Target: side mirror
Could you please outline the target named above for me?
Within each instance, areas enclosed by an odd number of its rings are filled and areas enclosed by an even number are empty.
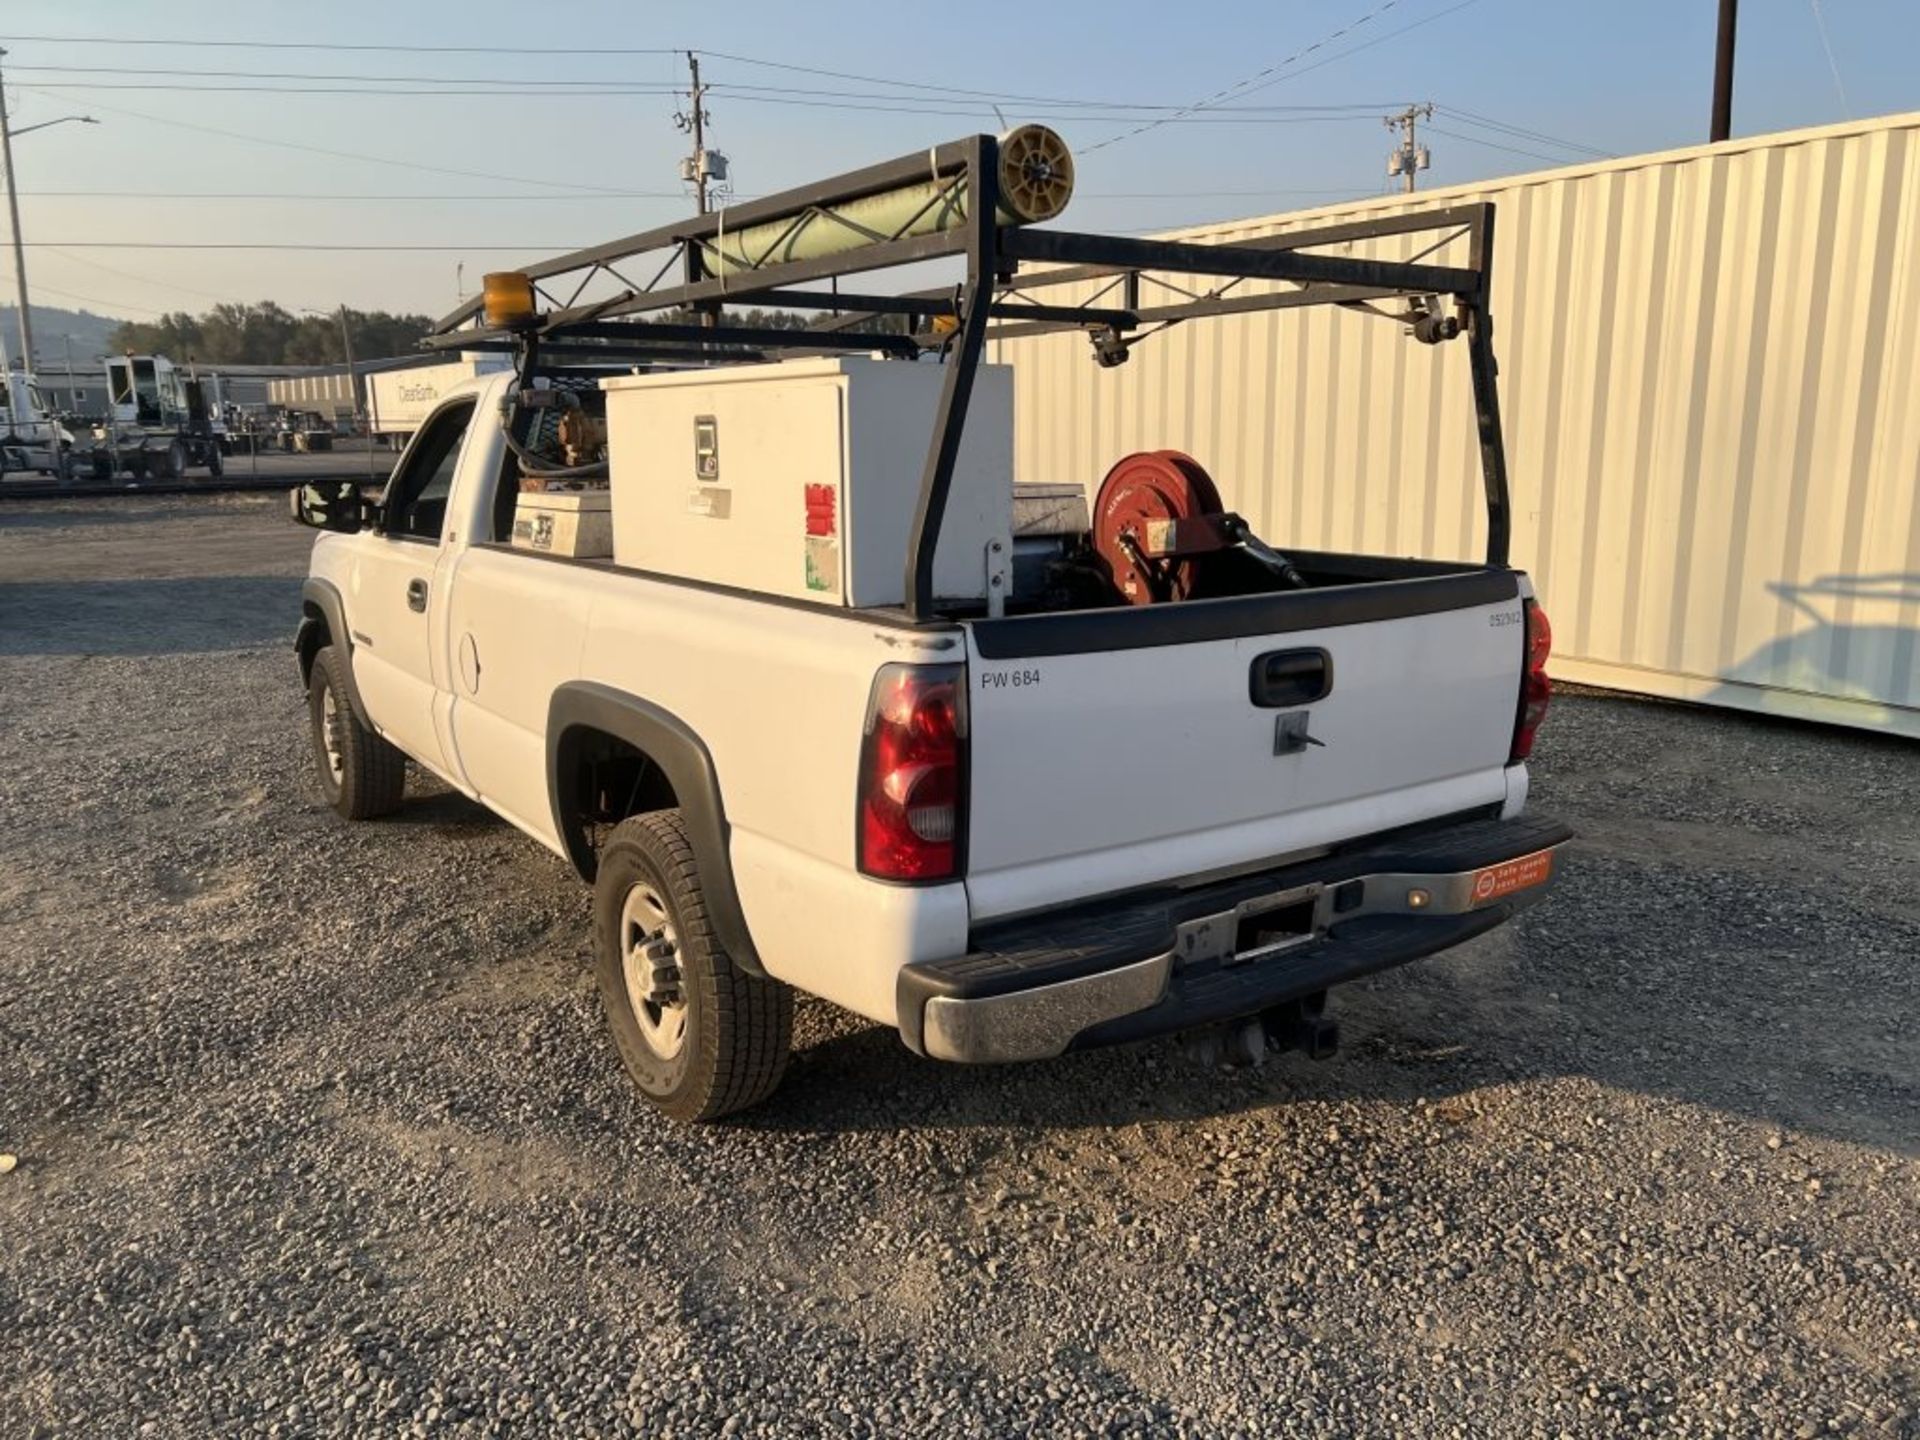
[[[349,480],[332,480],[303,484],[288,492],[291,518],[298,523],[314,528],[341,533],[356,533],[369,522],[371,507],[367,504],[357,483]]]

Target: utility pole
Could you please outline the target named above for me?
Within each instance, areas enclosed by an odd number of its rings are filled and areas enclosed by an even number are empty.
[[[1416,189],[1416,172],[1430,167],[1430,151],[1417,143],[1416,123],[1420,119],[1432,119],[1434,106],[1429,102],[1423,105],[1411,105],[1402,113],[1384,118],[1384,123],[1389,130],[1399,129],[1402,133],[1402,144],[1388,155],[1387,174],[1403,176],[1403,192],[1410,194]]]
[[[353,418],[357,429],[361,416],[360,396],[354,373],[354,361],[349,329],[347,309],[342,301],[338,311]]]
[[[12,146],[12,131],[6,109],[4,79],[0,75],[0,161],[4,161],[10,214],[17,296],[18,322],[25,371],[31,373],[33,369],[33,345],[16,182]],[[8,52],[0,49],[0,58]]]
[[[74,366],[71,342],[71,333],[63,335],[65,349],[69,394],[69,411],[74,414],[78,414],[77,392],[75,386]]]
[[[1726,141],[1730,135],[1737,0],[1720,0],[1710,127],[1710,142]]]
[[[687,51],[687,59],[691,75],[690,104],[688,111],[676,114],[675,123],[684,132],[690,133],[693,141],[693,153],[681,161],[681,180],[695,186],[697,210],[700,214],[709,213],[711,188],[719,191],[727,181],[728,163],[725,153],[705,147],[704,127],[710,118],[703,107],[707,87],[701,81],[697,52]]]
[[[705,88],[700,81],[698,57],[692,50],[687,55],[691,76],[691,89],[690,93],[691,111],[690,122],[694,148],[693,154],[695,174],[697,213],[704,214],[708,212],[708,179],[705,161],[704,128],[705,117],[704,102]]]

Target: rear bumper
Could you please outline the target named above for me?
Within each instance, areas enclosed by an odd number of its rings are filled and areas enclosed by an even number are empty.
[[[910,965],[901,970],[896,994],[901,1034],[910,1048],[935,1058],[965,1062],[999,1062],[1048,1058],[1071,1048],[1122,1042],[1252,1014],[1450,947],[1494,928],[1545,894],[1554,879],[1557,849],[1573,834],[1567,825],[1528,815],[1511,821],[1477,820],[1386,840],[1311,861],[1189,889],[1164,889],[1051,912],[976,932],[968,955]]]

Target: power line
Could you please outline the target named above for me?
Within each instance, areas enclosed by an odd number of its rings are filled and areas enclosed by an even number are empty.
[[[683,94],[684,86],[586,77],[552,80],[521,76],[431,75],[383,75],[354,72],[288,72],[169,67],[82,66],[54,64],[13,65],[13,70],[89,76],[112,75],[162,76],[203,82],[208,80],[378,83],[382,85],[451,85],[601,91],[610,87],[644,94]],[[1173,104],[1042,97],[1003,92],[967,91],[958,93],[991,101],[1030,103],[1049,107],[1150,113],[1191,108]],[[896,93],[753,84],[749,82],[709,82],[706,89],[741,94],[791,95],[800,97],[909,101],[915,97]],[[1317,105],[1210,108],[1300,112],[1371,111],[1393,102],[1384,101]],[[953,103],[943,96],[930,96],[924,103]],[[908,88],[936,91],[946,88],[915,85]],[[909,85],[905,82],[874,81],[880,84]]]
[[[682,48],[628,48],[601,46],[586,48],[523,46],[427,45],[269,41],[252,41],[60,35],[19,35],[0,38],[0,43],[99,44],[134,46],[282,50],[420,53],[432,54],[453,53],[580,55],[627,55],[682,54]]]
[[[257,70],[219,70],[202,67],[160,67],[48,64],[26,64],[9,67],[16,70],[65,74],[255,80],[374,81],[400,83],[513,85],[567,87],[616,83],[637,85],[643,82],[614,81],[590,77],[550,80],[520,76],[463,75],[459,76],[407,74],[383,75],[354,72],[289,72]],[[671,94],[672,86],[655,86]]]
[[[1135,105],[1028,95],[1012,92],[997,92],[934,84],[922,81],[908,81],[763,59],[725,52],[702,50],[701,55],[748,65],[940,94],[1009,102],[1070,106],[1091,106],[1100,108],[1180,111],[1199,108],[1191,105]],[[1358,109],[1369,113],[1398,102],[1388,101],[1370,101],[1349,106],[1329,107],[1279,107],[1304,109],[1323,108]]]
[[[906,89],[985,99],[1034,103],[1044,102],[1049,98],[1011,93],[995,92],[941,85],[922,81],[906,81],[762,59],[726,52],[703,50],[698,52],[711,58],[728,60],[748,65]]]
[[[468,89],[421,89],[338,86],[305,87],[282,85],[206,85],[189,82],[108,82],[62,81],[58,87],[28,81],[13,88],[51,93],[91,94],[101,91],[189,92],[198,94],[353,95],[417,99],[518,97],[540,99],[622,98],[685,93],[674,89],[649,90],[628,88],[519,90],[499,87]],[[1177,114],[1154,120],[1140,128],[1149,129],[1164,125],[1265,125],[1331,123],[1369,118],[1359,108],[1322,113],[1279,113],[1235,107],[1217,107],[1204,114]],[[730,93],[733,103],[772,105],[973,120],[979,118],[979,108],[948,108],[920,103],[893,104]],[[1037,117],[1063,123],[1068,119],[1090,123],[1128,124],[1139,118],[1138,112],[1090,113],[1075,112]],[[442,173],[476,175],[480,173],[442,169]]]
[[[1558,156],[1492,141],[1459,132],[1450,131],[1428,124],[1429,134],[1441,135],[1475,145],[1542,160],[1558,167],[1578,163],[1563,156]]]
[[[121,302],[108,301],[81,294],[36,281],[35,286],[36,290],[60,296],[65,299],[76,300],[84,304],[101,306],[111,310],[133,310],[152,315],[162,315],[167,313],[164,309]]]
[[[1831,42],[1823,9],[1820,0],[1809,0],[1826,57],[1841,103],[1843,115],[1851,116],[1851,107]]]
[[[176,291],[221,303],[247,303],[232,296],[208,292],[176,282],[128,271],[64,250],[53,248],[51,252],[69,261],[140,283]]]
[[[1300,77],[1371,48],[1381,45],[1438,21],[1478,3],[1480,0],[1457,0],[1457,2],[1430,15],[1328,55],[1311,64],[1301,66],[1283,75],[1278,75],[1250,88],[1242,93],[1253,93]]]
[[[1141,192],[1076,192],[1075,199],[1153,199],[1260,198],[1284,195],[1329,195],[1348,196],[1354,193],[1352,186],[1334,187],[1283,187],[1221,190],[1188,190]]]
[[[494,193],[442,194],[247,192],[177,192],[93,190],[22,190],[18,192],[22,197],[47,198],[208,200],[217,201],[288,201],[418,203],[447,201],[464,202],[536,202],[542,204],[580,200],[613,201],[685,199],[683,192],[595,192],[530,195],[510,195]]]
[[[1127,134],[1133,134],[1171,124],[1194,125],[1262,125],[1335,122],[1371,118],[1368,112],[1313,114],[1254,112],[1223,106],[1204,115],[1179,113],[1153,119]],[[733,103],[786,105],[795,107],[973,119],[979,118],[979,108],[929,108],[919,105],[898,105],[844,101],[816,101],[797,98],[733,94],[728,97]],[[1137,112],[1095,113],[1074,112],[1065,114],[1048,114],[1035,117],[1056,122],[1127,124],[1139,118]],[[1110,139],[1078,150],[1082,155],[1118,141]]]
[[[325,203],[383,203],[493,202],[550,204],[577,201],[685,200],[684,192],[638,192],[541,195],[463,194],[434,193],[406,195],[387,193],[297,192],[181,192],[90,190],[21,190],[22,198],[97,199]],[[1231,198],[1257,198],[1290,195],[1351,195],[1353,186],[1330,187],[1280,187],[1241,189],[1109,192],[1105,191],[1075,191],[1075,200],[1143,200]],[[757,192],[739,192],[732,198],[739,200],[761,198]]]
[[[94,100],[93,107],[160,125],[273,147],[425,172],[568,190],[589,190],[620,194],[616,187],[593,186],[580,182],[564,182],[532,177],[517,177],[445,167],[333,149],[238,132],[177,120]],[[56,87],[39,87],[48,93],[59,94],[62,90]]]
[[[644,97],[673,95],[676,91],[663,87],[648,88],[612,85],[596,89],[513,88],[504,86],[487,86],[464,89],[442,88],[429,89],[368,86],[296,86],[281,84],[200,84],[187,81],[167,82],[138,82],[62,80],[58,86],[65,91],[90,93],[103,91],[182,92],[214,94],[349,95],[412,97],[488,97],[511,96],[542,98]],[[21,82],[12,89],[54,91],[55,87],[39,82]]]
[[[333,252],[401,252],[466,253],[489,252],[560,254],[583,248],[580,244],[446,244],[347,242],[207,242],[62,240],[53,241],[29,240],[22,243],[28,248],[61,249],[259,251]]]
[[[1249,77],[1225,87],[1166,118],[1152,121],[1084,148],[1083,155],[1123,142],[1198,110],[1207,108],[1243,91],[1357,28],[1396,7],[1400,0],[1387,0],[1382,4],[1283,60],[1268,66]]]
[[[1453,117],[1466,123],[1523,139],[1529,139],[1605,159],[1617,158],[1614,153],[1577,142],[1568,141],[1540,131],[1514,125],[1453,106],[1436,104],[1435,108],[1439,113]]]

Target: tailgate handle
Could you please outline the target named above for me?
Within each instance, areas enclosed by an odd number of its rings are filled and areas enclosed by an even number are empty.
[[[1250,697],[1253,705],[1264,708],[1278,708],[1309,704],[1324,698],[1332,689],[1333,665],[1329,651],[1320,648],[1267,652],[1255,658],[1250,669]]]

